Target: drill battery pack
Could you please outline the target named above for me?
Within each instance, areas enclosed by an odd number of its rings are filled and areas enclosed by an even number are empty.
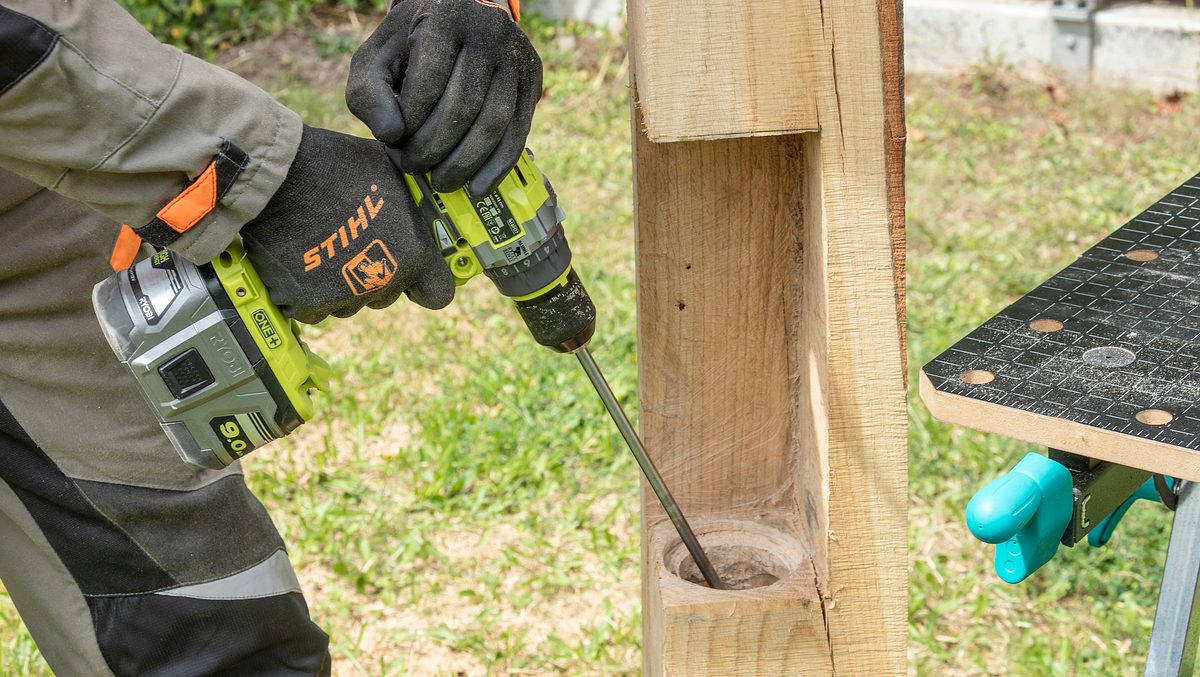
[[[244,261],[245,253],[237,242],[212,263],[198,266],[172,252],[163,250],[94,286],[92,302],[104,333],[116,356],[129,370],[173,446],[186,462],[219,469],[272,440],[284,436],[314,415],[309,389],[325,390],[328,367],[299,340],[295,324],[283,316],[269,299],[258,275]]]

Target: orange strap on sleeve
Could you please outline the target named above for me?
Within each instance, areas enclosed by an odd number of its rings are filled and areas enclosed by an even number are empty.
[[[134,261],[142,243],[141,237],[137,235],[129,225],[122,224],[110,258],[110,264],[114,271],[120,271],[128,269]]]
[[[156,246],[164,247],[172,244],[217,208],[218,203],[231,188],[250,161],[246,153],[228,140],[222,139],[221,147],[217,153],[198,175],[192,180],[145,224],[134,228],[134,232],[144,240]]]
[[[514,22],[520,22],[520,0],[508,0],[508,3],[512,12]]]
[[[217,197],[217,175],[216,162],[214,161],[189,185],[155,215],[177,233],[184,233],[215,208]]]

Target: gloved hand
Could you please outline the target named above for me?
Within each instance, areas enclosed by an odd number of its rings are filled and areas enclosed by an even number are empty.
[[[428,225],[420,218],[416,204],[381,143],[305,125],[297,154],[284,181],[260,214],[240,230],[246,250],[270,292],[271,298],[287,316],[312,324],[331,314],[345,318],[366,306],[378,309],[390,305],[403,293],[422,306],[435,309],[448,305],[455,295],[454,277],[437,251]]]
[[[431,182],[435,190],[447,192],[467,184],[472,195],[483,195],[494,189],[522,153],[542,86],[542,64],[535,50],[510,16],[505,0],[400,0],[352,57],[347,88],[347,104],[352,113],[362,120],[378,139],[388,145],[402,170],[415,175],[432,171]]]

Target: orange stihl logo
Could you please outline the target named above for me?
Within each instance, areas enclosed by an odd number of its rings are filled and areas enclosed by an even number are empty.
[[[374,240],[365,249],[343,266],[342,272],[345,279],[355,295],[361,295],[385,287],[392,279],[396,272],[396,263],[384,244],[379,240]]]
[[[303,256],[306,272],[317,268],[327,259],[331,259],[340,251],[349,247],[350,243],[358,239],[361,233],[367,229],[370,223],[377,215],[384,204],[384,200],[381,196],[374,202],[371,195],[366,195],[363,200],[363,204],[358,206],[356,214],[348,218],[346,224],[338,227],[330,236],[314,247],[306,251]],[[378,186],[373,184],[370,189],[373,193],[378,191]]]

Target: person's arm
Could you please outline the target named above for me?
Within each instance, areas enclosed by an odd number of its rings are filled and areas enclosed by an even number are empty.
[[[199,263],[216,257],[243,226],[261,212],[286,176],[301,140],[302,124],[298,116],[259,88],[236,75],[160,43],[112,0],[0,0],[0,165],[135,228],[150,243],[170,247]]]

